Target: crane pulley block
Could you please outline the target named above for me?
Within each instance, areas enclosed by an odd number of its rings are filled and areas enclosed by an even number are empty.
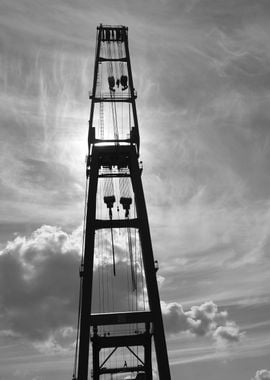
[[[113,208],[113,206],[115,202],[115,200],[116,200],[114,195],[110,196],[104,196],[104,202],[107,206],[108,209],[109,207],[109,209]]]
[[[126,212],[125,215],[127,219],[129,215],[129,213],[130,207],[132,203],[132,198],[130,197],[121,197],[120,200],[120,204],[122,204],[123,208]]]
[[[129,210],[132,203],[132,198],[130,197],[121,197],[120,200],[120,204],[122,204],[124,210]]]

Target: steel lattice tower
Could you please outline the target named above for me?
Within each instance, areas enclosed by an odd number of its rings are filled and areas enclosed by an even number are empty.
[[[106,26],[101,24],[97,29],[97,37],[95,59],[93,87],[90,97],[91,101],[88,142],[89,151],[86,168],[87,182],[87,193],[84,240],[84,253],[80,272],[81,282],[78,334],[79,340],[74,378],[81,380],[87,380],[89,372],[89,357],[92,350],[92,379],[98,380],[102,377],[126,372],[134,373],[137,379],[152,380],[152,336],[154,340],[159,380],[170,380],[170,372],[156,275],[157,267],[154,260],[146,206],[141,178],[142,168],[139,158],[140,141],[135,99],[137,95],[134,89],[128,43],[128,28],[123,26]],[[93,291],[95,270],[94,263],[97,247],[101,242],[97,242],[97,233],[104,230],[110,231],[111,235],[112,281],[117,281],[119,260],[114,241],[115,231],[127,231],[129,240],[129,253],[130,261],[121,261],[129,268],[133,294],[144,293],[144,284],[139,288],[137,277],[145,283],[148,301],[147,309],[138,308],[138,296],[136,300],[136,308],[132,310],[111,311],[107,307],[104,312],[93,313]],[[98,202],[97,197],[101,181],[112,186],[115,180],[120,180],[119,189],[124,181],[130,181],[131,195],[125,190],[124,194],[117,196],[104,190],[102,194],[105,208],[108,212],[108,218],[99,218],[97,214]],[[108,366],[109,360],[121,346],[137,359],[137,364],[124,362],[124,366]],[[134,255],[134,238],[138,235],[142,265]],[[125,130],[125,122],[119,123],[118,117],[119,107],[123,105],[128,108],[122,108],[122,120],[129,120],[128,134]],[[104,105],[111,107],[112,117],[108,118]],[[129,217],[132,203],[134,207],[134,217]],[[123,208],[124,217],[119,217],[119,206]],[[111,132],[106,131],[107,121],[111,123]],[[129,326],[128,333],[124,333],[120,328]],[[118,218],[112,217],[117,205]],[[105,265],[101,263],[98,270],[105,271]],[[104,66],[107,68],[105,86],[104,83]],[[138,277],[138,268],[145,273]],[[102,360],[100,353],[107,350]],[[129,234],[132,228],[134,235]],[[93,344],[90,351],[90,340]],[[113,333],[108,333],[110,328]]]

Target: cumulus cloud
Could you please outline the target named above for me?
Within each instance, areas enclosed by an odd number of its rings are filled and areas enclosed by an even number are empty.
[[[76,336],[76,325],[78,309],[79,278],[78,273],[82,240],[82,227],[69,234],[58,227],[44,225],[27,237],[18,236],[12,241],[8,242],[6,246],[0,253],[0,338],[5,339],[25,338],[32,342],[41,352],[57,352],[72,346]],[[122,311],[142,307],[145,296],[144,289],[144,280],[139,267],[137,273],[136,291],[132,289],[130,264],[124,258],[121,249],[116,243],[116,276],[113,275],[112,260],[110,252],[111,246],[107,244],[107,251],[103,252],[102,259],[97,261],[94,267],[93,294],[92,311],[97,312]],[[105,234],[104,239],[108,239]]]
[[[43,226],[27,237],[18,237],[13,241],[8,243],[5,249],[0,254],[0,284],[1,288],[0,305],[0,330],[9,331],[18,337],[22,336],[35,341],[40,341],[50,338],[52,333],[56,332],[64,340],[67,334],[63,329],[74,325],[76,318],[75,311],[77,303],[78,287],[77,270],[79,263],[80,231],[77,230],[71,234],[64,232],[59,227]]]
[[[0,305],[0,337],[7,339],[13,339],[23,337],[34,343],[39,350],[45,352],[57,352],[72,346],[76,335],[76,327],[79,283],[78,274],[82,236],[81,227],[69,234],[56,227],[45,225],[35,231],[28,237],[19,236],[9,242],[0,254],[0,284],[1,288]],[[96,312],[121,311],[139,309],[143,310],[148,307],[144,278],[137,262],[137,283],[136,291],[132,290],[131,269],[128,260],[124,259],[123,252],[116,244],[116,276],[113,275],[112,258],[105,250],[103,257],[94,267],[93,295],[92,310]],[[228,319],[228,311],[220,311],[215,303],[211,301],[198,306],[193,306],[186,312],[179,303],[168,303],[162,302],[162,308],[165,324],[169,333],[188,332],[196,336],[211,336],[217,343],[236,342],[240,340],[241,334],[236,323]]]
[[[253,380],[270,380],[270,370],[264,369],[262,369],[257,371],[254,378],[251,379]]]
[[[239,328],[235,322],[228,320],[228,315],[227,311],[219,311],[217,305],[211,301],[203,303],[199,306],[192,306],[189,311],[184,311],[182,305],[175,303],[171,303],[167,304],[162,301],[162,306],[164,322],[167,329],[168,333],[188,332],[196,336],[210,336],[218,342],[224,343],[229,342],[238,342],[242,334],[239,329]]]

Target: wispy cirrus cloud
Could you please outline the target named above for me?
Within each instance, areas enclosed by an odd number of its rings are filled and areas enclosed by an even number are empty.
[[[269,123],[269,5],[266,1],[180,0],[123,2],[116,0],[113,5],[104,0],[91,2],[80,0],[75,4],[60,0],[43,3],[27,0],[2,0],[1,5],[0,115],[1,163],[0,195],[1,199],[1,248],[6,250],[1,259],[5,265],[13,265],[23,297],[30,300],[36,293],[25,284],[26,269],[24,259],[15,253],[15,248],[14,233],[29,234],[21,246],[36,240],[29,235],[44,223],[61,226],[57,232],[50,231],[51,236],[72,230],[81,223],[83,215],[83,190],[88,110],[87,92],[92,79],[96,25],[100,22],[125,24],[129,26],[130,47],[135,86],[138,91],[138,108],[142,146],[141,153],[145,163],[144,182],[155,254],[159,261],[162,280],[161,295],[168,305],[174,301],[182,305],[185,318],[193,305],[203,305],[206,299],[212,299],[219,305],[218,313],[225,308],[237,326],[249,326],[247,333],[250,345],[236,358],[263,358],[263,348],[268,349],[261,330],[266,334],[266,307],[262,303],[269,303],[266,285],[269,281],[268,251],[269,247],[269,148],[270,144]],[[68,327],[58,325],[53,335],[47,334],[47,349],[57,347]],[[254,366],[247,377],[241,362],[231,377],[241,380],[254,376]],[[224,341],[232,333],[223,323],[217,333]],[[51,256],[44,259],[56,279]],[[2,334],[6,339],[15,332],[7,326]],[[75,256],[66,248],[67,259],[75,263]],[[222,374],[215,368],[210,374],[223,380]],[[33,272],[49,276],[49,271],[41,272],[34,264]],[[182,359],[187,363],[197,359],[188,354]],[[14,243],[7,256],[6,239]],[[210,350],[204,357],[208,364],[214,352]],[[35,232],[38,243],[45,232]],[[232,305],[240,307],[236,318]],[[261,360],[255,368],[265,368]],[[194,376],[193,368],[185,377]],[[110,273],[110,266],[105,266],[105,272]],[[212,330],[211,337],[195,340],[214,339]],[[34,378],[42,375],[26,373]],[[45,332],[48,327],[41,318]],[[219,353],[217,361],[225,358]],[[46,280],[42,277],[45,292]],[[257,311],[250,314],[250,307]]]

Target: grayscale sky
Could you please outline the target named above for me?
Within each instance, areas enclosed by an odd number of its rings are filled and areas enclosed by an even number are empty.
[[[270,6],[269,0],[87,0],[0,0],[0,247],[0,380],[64,380],[72,376],[74,328],[76,321],[79,259],[84,200],[86,143],[89,112],[88,91],[92,84],[96,29],[98,23],[128,25],[131,57],[135,87],[138,93],[137,105],[141,138],[141,157],[144,162],[143,182],[147,201],[155,257],[159,260],[159,282],[173,380],[270,380],[270,262],[269,258],[270,240]]]

